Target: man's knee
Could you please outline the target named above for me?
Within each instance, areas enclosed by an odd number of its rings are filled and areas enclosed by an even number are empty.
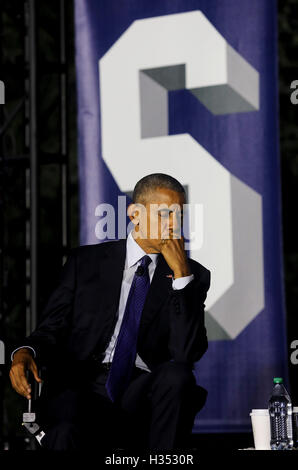
[[[46,431],[44,436],[41,442],[43,448],[50,450],[74,450],[78,448],[80,441],[79,436],[79,432],[77,426],[73,423],[65,421],[49,427]]]
[[[192,366],[188,364],[182,363],[177,363],[174,361],[170,361],[161,365],[159,372],[159,380],[167,387],[173,389],[177,393],[182,392],[186,390],[192,390],[196,385],[196,381],[192,370]]]

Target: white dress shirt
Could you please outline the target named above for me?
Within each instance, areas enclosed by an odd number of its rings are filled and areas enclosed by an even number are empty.
[[[105,356],[102,362],[112,362],[115,348],[122,321],[129,292],[135,272],[141,261],[142,257],[147,254],[138,244],[134,239],[131,231],[127,237],[126,250],[126,256],[124,269],[121,288],[119,304],[117,315],[118,317],[116,325],[109,344],[105,351]],[[183,289],[194,277],[192,273],[191,275],[172,280],[172,289],[177,290]],[[148,267],[150,282],[152,281],[157,262],[158,253],[148,253],[152,261]],[[136,358],[135,365],[140,368],[150,372],[150,370],[141,358],[137,354]],[[16,351],[22,348],[30,348],[33,352],[36,358],[36,352],[31,346],[23,346],[14,350],[11,356],[11,360],[13,360],[13,356]]]

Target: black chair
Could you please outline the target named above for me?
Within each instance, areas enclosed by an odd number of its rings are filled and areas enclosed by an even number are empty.
[[[31,393],[32,399],[28,403],[27,409],[22,416],[22,424],[27,431],[30,439],[30,449],[38,449],[43,446],[42,441],[47,431],[46,430],[47,426],[42,420],[42,404],[41,393],[44,381],[46,380],[47,374],[47,368],[44,366],[39,366],[38,371],[43,382],[40,384],[36,382],[31,372],[27,371],[26,375],[32,391]],[[118,431],[115,435],[115,448],[126,449],[134,449],[136,448],[145,450],[145,446],[144,444],[148,429],[141,424],[144,423],[149,422],[144,415],[142,416],[138,428],[138,432],[131,439],[131,434],[127,431],[126,427],[119,427]],[[195,408],[193,412],[197,413],[202,409],[206,402],[208,392],[197,384],[195,391],[195,395],[193,398]],[[189,436],[183,436],[182,443],[183,448],[189,448],[191,440],[191,432]],[[131,421],[128,416],[127,420],[122,419],[122,423]]]

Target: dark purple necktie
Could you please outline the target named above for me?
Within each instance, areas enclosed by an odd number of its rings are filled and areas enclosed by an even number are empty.
[[[137,341],[139,325],[142,312],[146,298],[150,285],[150,281],[148,269],[151,259],[147,254],[142,259],[135,273],[129,293],[120,330],[117,341],[112,363],[106,383],[106,389],[110,398],[113,401],[123,393],[130,380],[137,353]]]

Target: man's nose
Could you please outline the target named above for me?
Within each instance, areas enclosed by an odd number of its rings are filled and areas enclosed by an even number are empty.
[[[178,213],[174,215],[172,221],[172,229],[173,235],[181,236],[181,218],[179,214],[180,213]]]
[[[179,213],[174,213],[174,214],[172,218],[172,224],[173,228],[179,228],[181,225],[181,217]]]

